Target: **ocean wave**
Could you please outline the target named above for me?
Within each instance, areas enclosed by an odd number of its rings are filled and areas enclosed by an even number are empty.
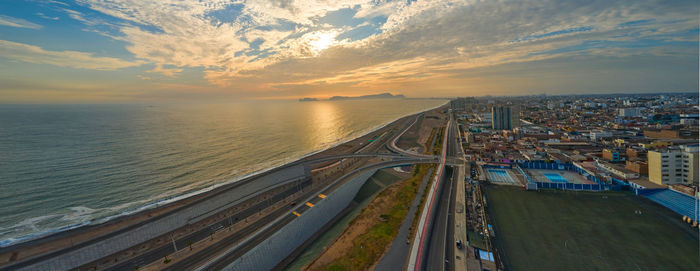
[[[149,200],[142,200],[131,202],[109,207],[101,208],[96,209],[84,206],[75,206],[66,208],[68,212],[60,214],[56,214],[27,218],[9,227],[0,227],[0,236],[8,235],[14,233],[31,231],[31,234],[0,240],[0,247],[4,247],[23,242],[43,237],[55,233],[69,230],[88,225],[99,224],[122,216],[131,214],[155,206],[144,205],[140,205]],[[67,222],[67,225],[56,227],[48,227],[40,225],[50,223],[53,221],[62,221]],[[107,217],[106,214],[114,213],[119,211],[119,213]],[[134,208],[135,205],[139,205],[138,207]]]

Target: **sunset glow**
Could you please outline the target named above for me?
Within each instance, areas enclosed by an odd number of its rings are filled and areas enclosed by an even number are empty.
[[[698,20],[698,1],[674,1],[672,5],[650,0],[576,2],[559,0],[511,2],[434,0],[404,1],[241,1],[237,0],[179,1],[76,0],[72,1],[4,1],[0,6],[0,102],[100,102],[209,99],[294,99],[307,96],[360,95],[384,92],[402,93],[410,97],[474,95],[550,94],[675,91],[697,90]]]
[[[335,40],[336,33],[326,32],[319,32],[314,34],[312,39],[309,41],[309,45],[311,46],[313,51],[317,54],[333,45],[337,43]]]

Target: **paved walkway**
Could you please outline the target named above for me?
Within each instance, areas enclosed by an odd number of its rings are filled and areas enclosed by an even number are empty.
[[[410,243],[405,242],[408,240],[409,228],[412,226],[418,205],[428,183],[433,170],[433,168],[431,168],[426,175],[415,198],[414,199],[407,215],[401,225],[398,233],[390,247],[389,250],[380,261],[375,268],[375,270],[398,270],[399,265],[402,269],[406,264],[410,251]]]

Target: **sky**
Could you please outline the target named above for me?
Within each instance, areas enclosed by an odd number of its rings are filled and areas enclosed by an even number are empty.
[[[148,101],[270,99],[322,98],[338,95],[352,96],[388,92],[414,97],[442,97],[498,95],[676,92],[698,91],[700,1],[695,0],[659,1],[638,0],[598,1],[536,0],[508,1],[373,1],[357,0],[335,1],[306,0],[296,1],[272,0],[243,1],[233,0],[87,0],[65,1],[43,0],[0,0],[0,103],[70,103]]]

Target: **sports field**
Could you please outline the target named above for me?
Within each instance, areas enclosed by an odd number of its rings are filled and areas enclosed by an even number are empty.
[[[525,191],[521,188],[490,185],[487,189],[488,208],[496,230],[496,244],[500,249],[507,269],[512,270],[700,270],[700,262],[697,230],[681,223],[680,216],[650,201],[630,193],[614,192],[581,192],[548,190],[532,191]],[[641,210],[641,214],[637,214],[635,210]]]

